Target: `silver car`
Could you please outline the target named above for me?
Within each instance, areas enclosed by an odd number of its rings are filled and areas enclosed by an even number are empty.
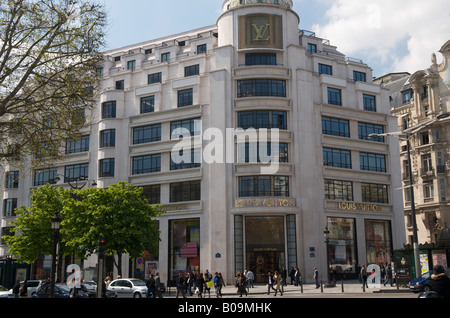
[[[148,290],[146,285],[144,281],[139,279],[131,278],[127,279],[123,278],[121,279],[117,279],[111,282],[107,290],[115,292],[117,298],[140,298],[147,297]]]

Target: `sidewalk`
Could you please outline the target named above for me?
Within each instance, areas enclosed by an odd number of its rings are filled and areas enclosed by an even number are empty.
[[[303,290],[298,286],[290,285],[284,286],[284,292],[286,295],[299,294],[312,295],[316,294],[318,296],[321,294],[359,294],[382,293],[413,293],[407,288],[387,285],[385,286],[382,284],[376,288],[362,288],[362,284],[355,280],[348,281],[343,281],[343,287],[341,281],[336,282],[336,287],[323,287],[316,288],[315,284],[310,283],[306,284],[303,284]],[[256,295],[267,296],[267,286],[264,284],[255,284],[253,288],[249,288],[249,295]],[[228,285],[222,288],[222,293],[223,297],[239,297],[236,286]],[[175,296],[176,290],[172,288],[170,297]],[[215,297],[215,292],[213,288],[211,290],[211,297]],[[274,290],[270,290],[270,295],[274,296]],[[168,291],[166,291],[165,296],[168,297]],[[208,295],[205,291],[203,295]]]

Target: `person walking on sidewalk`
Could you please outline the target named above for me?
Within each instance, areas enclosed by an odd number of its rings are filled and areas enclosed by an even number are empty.
[[[248,287],[250,288],[254,288],[254,274],[252,270],[249,270],[247,275],[248,283]]]
[[[176,280],[177,290],[176,294],[176,298],[178,298],[180,292],[182,294],[183,298],[186,298],[186,280],[183,276],[183,273],[180,272]]]
[[[386,278],[384,282],[384,286],[386,286],[387,283],[390,283],[391,288],[393,285],[393,281],[392,268],[390,264],[389,264],[386,270]]]
[[[313,277],[316,285],[316,289],[318,289],[320,287],[319,280],[319,272],[317,268],[318,267],[314,267],[314,272]]]
[[[268,290],[267,289],[267,294],[270,295],[270,290],[273,289],[274,289],[273,286],[274,282],[273,280],[273,276],[270,271],[269,271],[267,275],[268,282],[267,286]]]
[[[361,274],[363,285],[362,287],[365,288],[363,287],[368,287],[367,278],[368,278],[367,267],[366,265],[363,265],[361,270]]]
[[[275,271],[275,274],[273,278],[274,280],[275,287],[275,291],[274,296],[278,295],[277,294],[277,291],[280,291],[281,296],[283,296],[283,291],[281,290],[282,280],[283,282],[281,274],[277,271]]]
[[[239,297],[243,297],[241,296],[245,293],[246,296],[248,296],[248,293],[246,287],[247,280],[243,273],[240,273],[240,275],[238,279],[238,291],[240,295]]]

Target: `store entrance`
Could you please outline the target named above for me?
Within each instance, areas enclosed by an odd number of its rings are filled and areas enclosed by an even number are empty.
[[[267,276],[270,271],[273,274],[275,270],[280,270],[284,267],[284,259],[285,257],[284,252],[266,251],[260,251],[256,252],[247,252],[247,261],[248,267],[254,272],[255,278],[255,283],[267,283]]]

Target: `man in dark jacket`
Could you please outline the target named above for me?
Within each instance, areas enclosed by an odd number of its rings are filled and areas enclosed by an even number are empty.
[[[431,275],[430,285],[432,290],[440,295],[445,298],[450,298],[450,278],[446,275],[444,267],[441,265],[437,265],[433,268],[434,274]]]

